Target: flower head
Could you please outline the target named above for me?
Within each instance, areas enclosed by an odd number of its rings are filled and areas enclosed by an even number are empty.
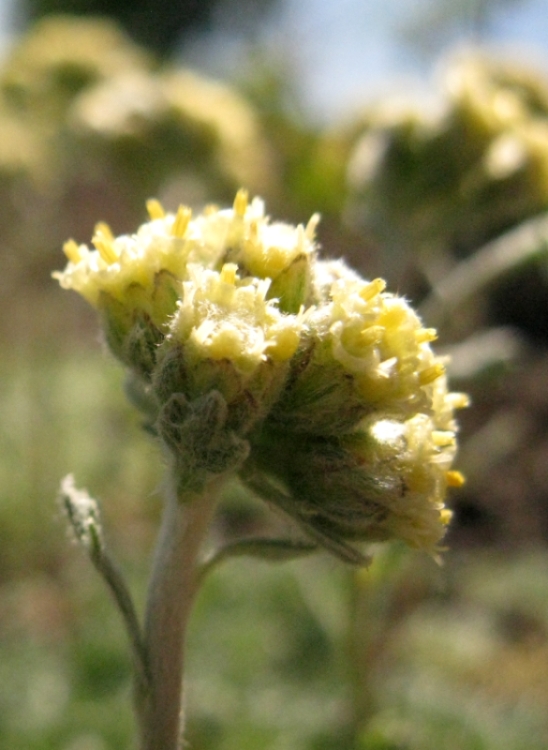
[[[452,514],[443,505],[448,486],[459,486],[463,480],[461,474],[450,469],[457,449],[454,430],[436,430],[435,419],[424,414],[418,414],[408,419],[379,414],[363,419],[352,433],[336,437],[304,435],[290,444],[279,435],[273,436],[275,451],[269,450],[267,442],[259,459],[278,481],[283,483],[296,499],[292,514],[305,525],[344,540],[381,541],[399,538],[415,549],[424,549],[435,555]]]
[[[198,487],[219,472],[242,469],[243,479],[251,473],[284,488],[283,508],[317,539],[333,539],[338,549],[349,542],[397,539],[435,554],[451,514],[443,507],[447,487],[460,484],[463,478],[451,468],[456,451],[454,410],[466,404],[465,396],[448,393],[444,364],[429,346],[435,338],[404,299],[386,291],[383,279],[364,280],[340,262],[317,260],[314,239],[316,216],[304,228],[270,222],[259,199],[249,202],[246,191],[239,191],[231,209],[208,208],[194,218],[185,206],[169,215],[157,201],[148,201],[150,220],[133,235],[115,238],[104,224],[97,225],[92,250],[71,241],[64,246],[70,261],[65,271],[56,275],[63,287],[77,290],[102,313],[108,345],[132,369],[136,400],[175,459],[180,481]]]
[[[340,263],[328,264],[318,262],[312,270],[316,304],[308,315],[306,333],[296,357],[295,374],[272,414],[272,420],[290,424],[295,431],[318,434],[335,434],[353,429],[363,416],[380,411],[393,413],[405,417],[419,412],[433,415],[442,408],[441,399],[433,396],[447,391],[443,359],[435,356],[429,344],[436,338],[436,331],[423,326],[420,319],[404,299],[385,291],[385,283],[381,278],[366,282]]]

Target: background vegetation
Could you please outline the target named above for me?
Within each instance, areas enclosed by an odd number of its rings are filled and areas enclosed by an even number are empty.
[[[272,216],[305,223],[313,211],[322,212],[319,237],[325,253],[345,256],[368,276],[385,275],[391,287],[413,299],[453,356],[453,386],[471,392],[475,407],[462,417],[461,467],[469,483],[452,498],[456,514],[442,566],[396,547],[378,551],[371,571],[352,571],[324,555],[275,567],[243,560],[229,562],[208,581],[195,613],[189,646],[188,743],[195,750],[543,750],[548,744],[548,353],[548,217],[548,77],[531,66],[478,55],[454,62],[433,108],[382,101],[328,130],[300,117],[285,76],[260,63],[237,87],[221,85],[165,60],[170,42],[134,29],[121,11],[133,39],[150,44],[147,51],[109,20],[48,17],[29,26],[0,72],[0,416],[0,745],[11,750],[119,750],[132,747],[129,658],[121,625],[88,561],[68,540],[54,503],[60,478],[70,472],[102,502],[110,544],[129,577],[137,599],[142,596],[159,514],[160,457],[124,399],[121,368],[102,350],[93,313],[77,296],[61,292],[48,276],[64,263],[59,247],[70,236],[86,242],[97,219],[109,220],[115,232],[129,231],[144,219],[144,200],[155,194],[172,210],[180,203],[228,202],[241,184],[262,195]],[[229,492],[213,533],[228,535],[285,522],[235,487]],[[451,13],[437,17],[442,30],[459,21]],[[34,18],[52,9],[28,1]],[[486,7],[477,17],[478,30],[489,18]]]

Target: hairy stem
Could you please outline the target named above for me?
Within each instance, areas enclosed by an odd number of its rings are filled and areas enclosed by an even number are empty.
[[[199,581],[198,570],[198,556],[212,517],[220,488],[220,481],[216,480],[209,485],[202,496],[178,497],[172,486],[168,488],[161,530],[159,535],[149,588],[145,620],[145,646],[147,657],[147,670],[150,681],[145,694],[137,692],[137,712],[141,725],[141,750],[177,750],[180,746],[182,731],[181,711],[184,658],[184,645],[188,622]]]

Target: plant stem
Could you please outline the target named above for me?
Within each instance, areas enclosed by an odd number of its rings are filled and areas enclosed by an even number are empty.
[[[519,266],[538,258],[546,257],[548,249],[548,214],[545,213],[523,222],[485,245],[467,259],[461,262],[435,286],[431,293],[420,306],[421,317],[438,327],[450,316],[457,307],[492,283],[502,275]]]
[[[188,622],[198,585],[198,556],[212,517],[222,480],[214,480],[201,496],[189,493],[183,497],[178,496],[173,486],[168,487],[161,529],[159,534],[149,587],[144,634],[148,673],[150,677],[149,687],[144,695],[137,690],[137,711],[141,726],[141,750],[177,750],[180,746],[182,731],[181,708],[184,659],[184,645]]]

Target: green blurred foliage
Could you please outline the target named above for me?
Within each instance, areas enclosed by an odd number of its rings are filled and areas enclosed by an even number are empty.
[[[217,26],[222,18],[230,18],[232,26],[236,25],[246,30],[254,28],[260,18],[270,11],[276,0],[204,0],[107,0],[23,0],[19,5],[19,14],[25,24],[53,14],[70,14],[86,18],[104,16],[116,20],[136,42],[152,50],[161,57],[169,56],[185,38],[198,32],[209,31]]]
[[[469,254],[510,227],[548,207],[548,82],[538,74],[516,64],[477,54],[459,58],[446,70],[442,99],[430,107],[381,102],[378,109],[366,113],[361,136],[357,140],[351,161],[350,174],[355,216],[384,245],[394,249],[411,244],[410,252],[423,254],[448,251],[460,256]]]
[[[528,0],[427,0],[413,8],[413,14],[399,23],[400,38],[413,52],[426,57],[443,51],[454,38],[458,29],[463,30],[475,40],[479,40],[501,11],[523,3]]]
[[[29,31],[14,48],[0,71],[0,214],[0,240],[4,271],[0,282],[7,295],[30,275],[38,285],[58,264],[58,249],[69,236],[86,241],[99,218],[111,222],[116,232],[128,231],[142,221],[145,201],[154,195],[165,199],[168,206],[230,200],[242,183],[257,191],[275,182],[269,148],[255,113],[242,96],[228,86],[207,79],[191,71],[159,65],[146,51],[132,43],[110,20],[87,21],[63,16],[46,18]]]
[[[242,85],[245,95],[185,71],[161,66],[108,23],[62,19],[37,25],[12,53],[0,75],[0,160],[2,298],[0,396],[0,746],[20,750],[130,750],[134,734],[130,700],[130,662],[121,625],[103,587],[79,549],[69,543],[54,502],[60,478],[70,472],[102,502],[108,542],[127,575],[138,605],[142,603],[160,509],[161,457],[123,397],[122,371],[98,346],[94,313],[48,282],[50,270],[63,264],[59,246],[70,235],[86,240],[95,221],[106,218],[118,232],[140,222],[144,201],[153,191],[171,208],[182,202],[228,201],[240,183],[263,194],[273,215],[300,221],[321,210],[320,241],[328,254],[351,256],[369,277],[389,271],[400,290],[418,298],[429,292],[437,274],[475,257],[478,245],[546,209],[546,82],[517,68],[479,62],[439,119],[426,119],[416,111],[388,115],[384,106],[326,132],[309,124],[295,103],[287,76],[255,69],[256,78]],[[395,548],[378,552],[371,570],[356,573],[323,556],[271,567],[256,561],[234,560],[210,577],[197,604],[188,649],[188,742],[196,750],[438,750],[543,750],[548,744],[548,551],[546,432],[548,364],[544,344],[519,346],[519,360],[493,356],[481,372],[473,366],[478,347],[487,357],[494,319],[481,298],[467,301],[465,334],[485,328],[488,338],[468,346],[469,368],[459,384],[473,392],[476,408],[463,418],[462,465],[469,477],[468,488],[456,497],[457,517],[443,567]],[[215,539],[274,529],[285,532],[288,525],[233,486],[212,533]],[[509,272],[514,288],[505,298],[506,307],[529,294],[521,275]],[[504,147],[506,137],[517,141],[519,158],[505,174]],[[378,147],[362,172],[357,168],[373,137]]]

